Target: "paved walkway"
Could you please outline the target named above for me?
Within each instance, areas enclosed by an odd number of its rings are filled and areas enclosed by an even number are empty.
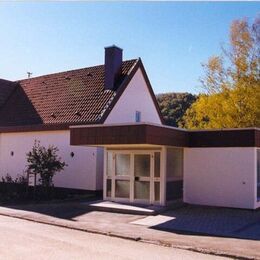
[[[260,259],[259,222],[260,224],[260,211],[235,210],[227,209],[220,209],[200,207],[186,207],[165,212],[156,216],[145,216],[95,211],[93,211],[85,205],[81,203],[66,203],[62,204],[48,204],[20,206],[17,208],[0,207],[0,214],[63,227],[124,238],[134,240],[162,245],[171,246],[177,248],[226,256],[249,259]],[[241,237],[239,239],[233,237]]]
[[[256,240],[260,240],[260,210],[256,211],[250,210],[219,208],[209,207],[187,206],[176,210],[168,211],[161,215],[147,217],[133,222],[131,223],[135,224],[142,225],[156,229],[169,231],[172,230],[188,233],[204,234],[209,235]]]

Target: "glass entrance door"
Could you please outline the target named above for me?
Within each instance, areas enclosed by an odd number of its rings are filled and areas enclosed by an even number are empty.
[[[105,177],[104,194],[105,199],[109,199],[115,201],[122,201],[149,204],[160,203],[160,188],[161,184],[160,177],[161,166],[160,159],[161,153],[157,151],[108,151],[107,156]]]
[[[131,165],[130,167],[131,158],[130,154],[121,154],[117,153],[119,154],[115,154],[115,176],[114,195],[115,197],[125,199],[129,199],[130,197],[130,183]]]
[[[150,202],[151,200],[151,178],[152,172],[151,174],[152,169],[151,164],[151,154],[134,154],[134,181],[133,185],[134,191],[134,201],[138,202]]]

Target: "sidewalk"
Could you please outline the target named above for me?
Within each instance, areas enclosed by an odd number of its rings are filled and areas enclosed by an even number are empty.
[[[42,204],[12,207],[0,207],[0,215],[9,216],[46,224],[106,235],[167,246],[218,255],[227,256],[234,258],[247,259],[260,259],[260,242],[257,238],[249,239],[244,239],[230,238],[211,235],[201,234],[192,230],[192,225],[184,232],[174,224],[176,219],[187,217],[189,222],[195,221],[193,226],[197,226],[201,215],[196,214],[197,218],[193,218],[190,213],[195,211],[191,208],[187,213],[187,209],[177,209],[173,211],[168,211],[156,216],[143,216],[131,214],[124,214],[98,211],[94,211],[82,203],[72,202],[74,203]],[[260,228],[259,213],[256,213],[254,219],[250,219],[257,225],[252,228]],[[250,212],[237,210],[237,214],[245,214],[242,219],[246,219],[246,215],[251,214]],[[205,223],[205,217],[201,222]],[[235,220],[234,216],[230,216]],[[249,230],[252,227],[248,226]]]

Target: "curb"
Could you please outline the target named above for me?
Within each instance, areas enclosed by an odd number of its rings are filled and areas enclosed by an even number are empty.
[[[77,227],[73,227],[73,226],[60,223],[56,223],[56,222],[40,220],[28,217],[20,216],[14,214],[0,213],[1,216],[4,216],[18,219],[25,220],[37,223],[49,225],[59,227],[65,228],[73,230],[86,232],[89,233],[104,235],[125,239],[131,240],[134,241],[139,241],[142,239],[138,236],[134,236],[132,237],[128,235],[124,235],[110,232],[106,232],[98,230],[92,230],[84,228]]]
[[[89,233],[102,235],[135,241],[157,245],[161,246],[174,248],[179,249],[186,250],[194,252],[206,254],[223,257],[227,257],[242,260],[251,260],[260,259],[260,258],[247,256],[243,256],[234,254],[228,252],[220,251],[209,249],[201,248],[192,246],[188,246],[178,245],[167,241],[155,240],[148,240],[143,238],[139,236],[134,236],[124,235],[114,232],[106,232],[99,230],[90,229],[77,227],[73,227],[73,226],[60,223],[58,223],[50,221],[46,221],[28,217],[24,216],[20,216],[15,214],[11,214],[5,213],[0,212],[0,215],[3,216],[20,219],[29,221],[42,224],[65,228],[73,230],[86,232]]]
[[[169,247],[179,249],[186,250],[198,253],[206,254],[215,256],[233,258],[231,259],[248,260],[256,260],[260,259],[253,256],[251,257],[247,256],[243,256],[230,253],[222,251],[212,250],[198,247],[186,246],[176,245],[172,243],[164,241],[146,240],[140,239],[140,242],[148,243],[166,247]]]

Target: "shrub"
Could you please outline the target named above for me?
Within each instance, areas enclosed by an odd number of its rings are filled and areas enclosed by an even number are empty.
[[[43,146],[41,146],[39,141],[35,140],[34,146],[33,146],[32,150],[28,153],[27,154],[27,160],[28,164],[27,168],[27,172],[31,174],[35,174],[40,176],[39,180],[41,185],[46,188],[48,189],[49,187],[53,186],[53,176],[58,172],[62,171],[66,165],[66,163],[62,161],[60,157],[58,157],[57,152],[59,151],[58,148],[52,145],[47,148]]]

